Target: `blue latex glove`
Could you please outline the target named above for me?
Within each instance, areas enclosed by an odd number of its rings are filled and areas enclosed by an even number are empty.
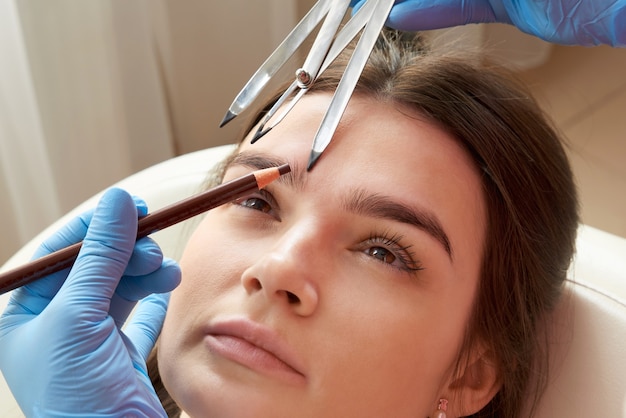
[[[153,293],[169,292],[180,283],[180,269],[172,260],[164,260],[158,245],[148,238],[135,242],[138,217],[148,213],[144,202],[135,202],[125,191],[112,189],[105,193],[95,210],[75,219],[46,241],[37,252],[37,258],[85,238],[81,251],[72,269],[53,274],[29,285],[15,290],[0,321],[0,368],[16,399],[26,416],[43,417],[77,417],[166,416],[147,375],[145,361],[159,334],[168,301],[168,294],[149,296],[140,303],[130,324],[122,332],[120,328],[137,301]]]
[[[472,23],[491,23],[495,22],[512,24],[522,31],[553,43],[589,46],[601,44],[626,47],[626,0],[397,0],[391,12],[386,25],[399,30],[416,31],[445,28]],[[351,4],[357,10],[366,0],[352,0]]]

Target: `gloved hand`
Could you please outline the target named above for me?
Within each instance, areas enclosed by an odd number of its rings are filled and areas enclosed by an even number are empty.
[[[0,322],[0,368],[16,399],[26,416],[47,417],[75,417],[166,416],[147,375],[145,361],[160,331],[169,295],[151,295],[138,306],[132,321],[122,333],[121,327],[137,301],[153,293],[169,292],[180,283],[180,269],[172,260],[164,260],[159,246],[147,237],[135,242],[138,216],[148,213],[144,202],[135,203],[127,193],[119,189],[111,189],[104,194],[96,209],[72,221],[43,244],[35,256],[42,256],[85,238],[81,251],[73,267],[51,275],[14,291]]]
[[[590,46],[601,44],[616,46],[626,46],[626,0],[397,0],[388,18],[387,25],[398,30],[417,31],[444,28],[473,23],[486,23],[495,22],[512,24],[524,32],[553,43]],[[352,0],[351,5],[357,10],[366,0]]]

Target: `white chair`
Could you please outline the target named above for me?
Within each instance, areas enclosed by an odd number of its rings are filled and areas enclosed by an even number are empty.
[[[583,225],[579,231],[577,256],[570,270],[569,293],[555,314],[555,322],[552,370],[549,385],[538,410],[537,418],[567,417],[571,418],[600,416],[611,418],[626,417],[626,239]],[[146,169],[121,181],[117,185],[145,199],[150,209],[154,210],[193,194],[199,190],[208,170],[232,151],[233,147],[229,145],[200,151],[175,158]],[[95,205],[100,194],[89,199],[47,228],[12,257],[1,269],[7,269],[27,261],[40,242],[77,214]],[[178,225],[153,235],[168,256],[178,258],[184,245],[183,232],[184,225]],[[0,375],[0,417],[23,417]],[[0,296],[0,310],[4,309],[8,298],[7,294]]]

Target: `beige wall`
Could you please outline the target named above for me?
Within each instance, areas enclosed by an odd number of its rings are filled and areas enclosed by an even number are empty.
[[[0,48],[2,60],[0,66],[0,188],[3,192],[0,202],[0,260],[5,259],[24,243],[61,215],[97,192],[136,171],[173,156],[166,105],[154,56],[151,24],[146,15],[144,1],[121,2],[108,0],[74,1],[2,0],[0,4]]]
[[[604,46],[592,48],[555,46],[549,59],[544,65],[522,73],[524,78],[543,107],[566,137],[568,142],[568,152],[578,184],[581,201],[582,222],[626,238],[626,48],[612,48]]]
[[[233,137],[238,131],[241,117],[220,130],[218,126],[235,96],[256,70],[299,20],[300,9],[294,1],[278,0],[231,0],[224,2],[197,0],[186,0],[178,2],[162,1],[152,3],[153,22],[156,30],[169,102],[173,133],[177,153],[181,154],[215,145],[233,142]]]

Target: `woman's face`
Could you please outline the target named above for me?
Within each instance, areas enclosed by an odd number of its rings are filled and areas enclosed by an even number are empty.
[[[243,143],[239,155],[227,170],[225,181],[276,163],[288,162],[294,171],[263,190],[210,211],[193,235],[181,261],[184,281],[173,293],[159,345],[159,363],[163,381],[176,402],[191,416],[291,417],[296,416],[427,416],[448,392],[478,284],[486,221],[486,211],[479,176],[466,152],[444,131],[415,117],[409,109],[354,96],[330,145],[310,173],[306,171],[311,144],[332,96],[324,94],[306,95],[279,125],[255,144]]]

